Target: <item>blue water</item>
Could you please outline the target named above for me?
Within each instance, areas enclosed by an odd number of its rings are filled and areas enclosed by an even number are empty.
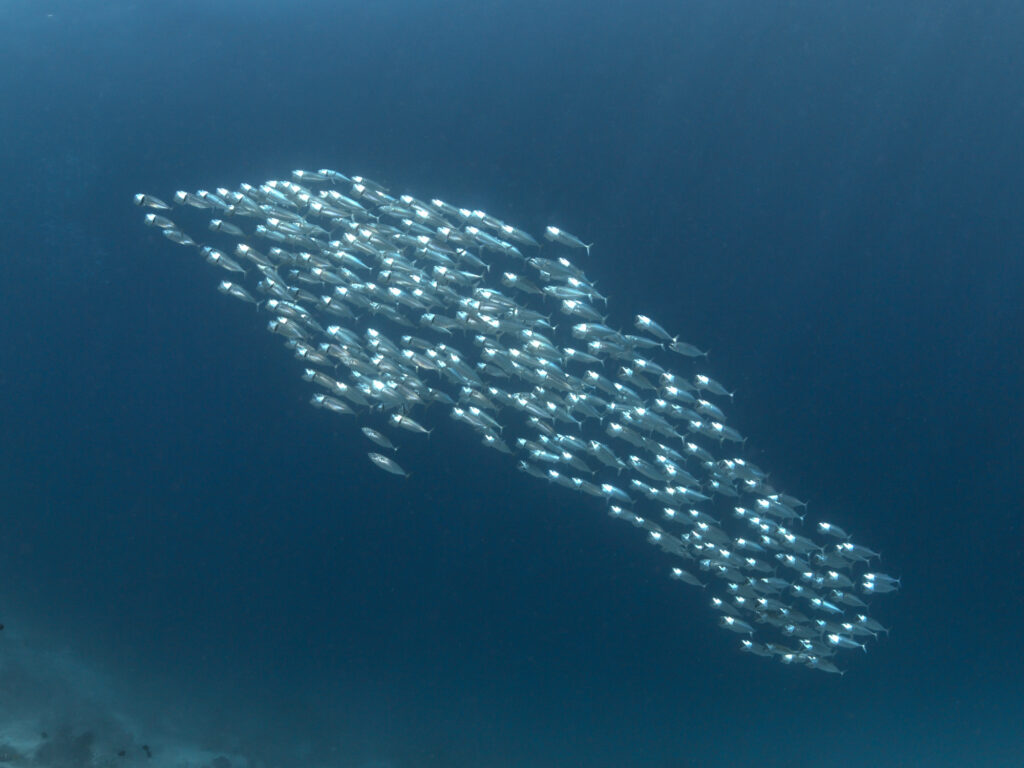
[[[95,732],[112,744],[113,718],[130,713],[133,744],[152,745],[155,760],[184,743],[267,767],[562,766],[1024,766],[1021,447],[1024,377],[1024,7],[1011,2],[467,2],[31,2],[0,7],[0,623],[0,726],[22,720],[49,732]],[[435,434],[401,449],[406,482],[368,468],[356,428],[310,408],[298,367],[250,307],[218,297],[214,269],[142,226],[133,193],[236,186],[325,166],[382,180],[395,190],[484,209],[535,234],[555,223],[596,243],[585,269],[606,293],[618,324],[643,311],[712,352],[707,371],[738,391],[729,417],[749,438],[747,453],[793,494],[876,550],[904,587],[876,610],[893,632],[836,678],[739,654],[699,592],[664,578],[666,561],[590,499],[551,492],[434,413]],[[99,745],[65,764],[99,766],[112,757]]]

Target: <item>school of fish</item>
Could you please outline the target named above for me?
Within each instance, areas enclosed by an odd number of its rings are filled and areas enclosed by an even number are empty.
[[[344,417],[368,415],[391,434],[366,426],[360,429],[372,446],[367,459],[386,473],[407,475],[393,456],[400,432],[428,434],[423,415],[442,411],[478,434],[483,445],[514,457],[522,473],[598,500],[613,517],[627,522],[670,558],[669,577],[705,589],[722,628],[738,636],[741,651],[839,675],[842,651],[862,651],[887,628],[867,614],[873,596],[898,590],[899,579],[873,569],[879,555],[830,522],[806,523],[803,502],[773,487],[766,471],[740,456],[746,438],[728,422],[724,407],[733,396],[721,383],[695,369],[707,354],[640,313],[625,332],[607,321],[607,300],[575,261],[592,247],[567,231],[549,225],[541,240],[487,213],[405,195],[395,196],[375,181],[324,169],[292,172],[292,178],[213,191],[176,192],[172,203],[141,193],[133,201],[147,210],[144,221],[173,243],[193,248],[222,274],[219,291],[269,314],[268,331],[282,337],[301,365],[313,406]],[[194,239],[168,217],[184,210],[209,218],[204,238]]]

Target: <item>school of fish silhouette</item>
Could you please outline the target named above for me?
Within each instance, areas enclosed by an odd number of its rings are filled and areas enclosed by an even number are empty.
[[[311,405],[344,418],[364,413],[391,427],[391,436],[368,426],[361,430],[373,447],[367,458],[384,472],[406,474],[393,455],[397,434],[430,431],[419,420],[442,409],[480,436],[483,445],[514,457],[522,473],[597,500],[611,515],[641,530],[648,542],[669,557],[669,577],[707,590],[722,627],[739,636],[741,651],[838,675],[841,651],[866,651],[868,642],[889,631],[869,615],[867,600],[899,588],[899,579],[868,569],[879,556],[834,524],[819,522],[810,532],[801,501],[774,488],[764,470],[739,456],[745,440],[722,409],[732,396],[720,383],[696,370],[680,374],[668,367],[696,368],[707,355],[644,314],[634,316],[634,334],[607,325],[607,300],[572,258],[589,253],[591,245],[561,229],[548,226],[541,240],[486,213],[404,195],[393,197],[383,185],[326,169],[292,172],[292,178],[230,189],[176,193],[171,205],[149,194],[137,194],[134,203],[149,210],[144,220],[174,243],[195,249],[224,276],[219,291],[269,314],[268,330],[284,338],[314,388]],[[196,241],[169,218],[172,211],[207,219],[208,238],[234,244],[223,249]]]

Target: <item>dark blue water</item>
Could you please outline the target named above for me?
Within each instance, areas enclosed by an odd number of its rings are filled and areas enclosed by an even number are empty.
[[[469,2],[8,3],[0,12],[0,506],[0,717],[80,730],[81,709],[129,713],[158,753],[176,740],[273,766],[933,766],[1024,765],[1021,446],[1024,417],[1024,7],[1010,2]],[[394,190],[480,208],[535,233],[555,223],[596,242],[586,270],[608,294],[617,324],[642,311],[713,352],[707,371],[738,390],[730,418],[749,438],[748,453],[784,487],[882,553],[884,569],[903,576],[904,589],[876,610],[893,632],[836,678],[739,654],[698,591],[664,579],[665,560],[586,498],[558,493],[514,471],[508,456],[488,455],[437,411],[432,438],[401,448],[407,482],[369,469],[356,428],[310,408],[298,367],[250,307],[219,298],[212,268],[142,226],[131,195],[252,183],[323,165],[381,180]]]

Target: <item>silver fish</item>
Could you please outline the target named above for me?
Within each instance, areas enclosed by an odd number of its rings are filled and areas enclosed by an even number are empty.
[[[134,196],[134,204],[138,206],[152,208],[158,210],[169,210],[171,206],[155,196],[139,193]]]
[[[593,244],[584,243],[581,239],[557,227],[551,226],[547,226],[545,232],[544,237],[551,241],[574,248],[581,248],[585,249],[588,255]]]
[[[387,436],[376,430],[369,427],[362,427],[361,430],[364,435],[370,440],[379,446],[388,450],[397,451],[397,447],[393,444]]]
[[[212,219],[209,223],[208,227],[211,231],[220,232],[229,235],[243,237],[244,233],[240,227],[220,219]]]
[[[371,452],[367,454],[372,463],[383,470],[392,474],[404,477],[408,477],[408,473],[392,459],[379,453]]]
[[[232,296],[243,301],[259,306],[259,303],[246,289],[239,285],[228,281],[221,281],[218,286],[218,289],[221,293]]]

